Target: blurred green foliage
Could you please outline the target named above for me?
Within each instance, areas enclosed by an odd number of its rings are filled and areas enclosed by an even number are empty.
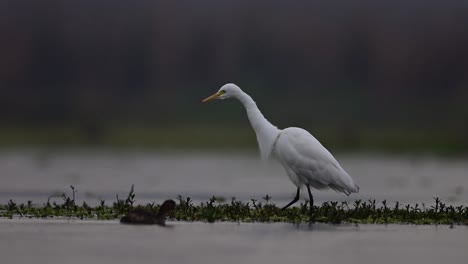
[[[36,147],[47,148],[80,148],[84,147],[119,148],[133,149],[137,148],[167,150],[227,150],[246,149],[257,150],[255,134],[246,119],[246,124],[237,126],[227,125],[205,124],[179,125],[160,127],[131,126],[117,125],[91,133],[77,126],[27,127],[12,127],[0,129],[0,148]],[[410,152],[425,152],[446,155],[453,155],[466,154],[468,147],[468,138],[465,134],[455,131],[451,133],[444,131],[425,131],[377,130],[343,131],[331,129],[315,129],[311,128],[308,130],[330,150],[347,151],[379,151],[399,153]]]

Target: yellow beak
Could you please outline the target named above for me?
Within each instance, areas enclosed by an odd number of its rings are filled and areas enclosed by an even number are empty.
[[[221,92],[218,92],[202,100],[202,103],[208,102],[213,100],[217,98],[224,93]]]

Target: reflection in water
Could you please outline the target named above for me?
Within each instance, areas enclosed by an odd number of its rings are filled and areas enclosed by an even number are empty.
[[[314,223],[302,223],[300,224],[292,224],[292,228],[296,230],[304,231],[323,232],[338,232],[343,231],[348,232],[351,230],[358,231],[359,229],[359,225],[355,224],[346,223],[336,224]]]

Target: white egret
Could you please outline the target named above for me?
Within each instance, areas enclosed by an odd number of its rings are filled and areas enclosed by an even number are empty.
[[[284,210],[299,200],[301,186],[306,185],[310,200],[310,213],[312,218],[313,210],[313,197],[310,187],[320,190],[325,189],[330,189],[350,195],[352,193],[357,193],[359,188],[347,172],[342,168],[338,162],[326,148],[322,146],[318,140],[307,131],[301,128],[291,127],[283,129],[279,129],[273,125],[262,115],[255,102],[249,95],[244,92],[235,84],[230,83],[222,86],[218,92],[201,101],[206,102],[218,99],[234,98],[239,100],[245,108],[252,127],[254,129],[262,158],[265,159],[271,156],[281,163],[290,179],[297,188],[296,196],[291,202],[281,209]]]

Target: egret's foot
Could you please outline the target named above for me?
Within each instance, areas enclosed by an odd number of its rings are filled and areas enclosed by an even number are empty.
[[[281,209],[283,211],[295,203],[299,200],[300,192],[300,188],[297,188],[296,196],[295,196],[293,200]]]
[[[314,202],[312,193],[310,189],[310,187],[307,183],[307,188],[309,196],[310,210],[310,214],[309,223],[313,223],[314,221]]]
[[[310,212],[309,219],[309,223],[311,224],[315,222],[314,218],[314,214],[312,209]]]

